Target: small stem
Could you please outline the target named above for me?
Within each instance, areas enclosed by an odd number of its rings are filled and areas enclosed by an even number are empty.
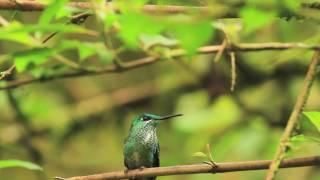
[[[234,91],[236,83],[236,76],[237,78],[236,69],[236,63],[235,54],[232,50],[232,52],[229,52],[229,54],[231,62],[231,83],[230,90],[233,91]]]
[[[65,178],[67,180],[96,180],[119,179],[126,179],[135,177],[135,178],[139,177],[162,176],[176,175],[187,174],[214,173],[220,173],[241,171],[260,170],[267,169],[272,160],[260,160],[258,161],[235,162],[221,163],[217,163],[217,167],[213,168],[211,165],[205,164],[184,165],[176,166],[163,167],[151,168],[145,168],[142,170],[139,169],[135,170],[129,170],[126,174],[123,170],[121,171],[103,173],[85,176],[79,176],[75,177]],[[314,157],[309,157],[289,159],[283,161],[280,166],[282,168],[287,168],[307,166],[315,166],[320,165],[320,156],[316,156]]]
[[[217,53],[214,59],[215,64],[216,63],[220,61],[218,60],[220,60],[223,53],[225,49],[228,44],[226,39],[224,39],[221,45],[221,48]]]

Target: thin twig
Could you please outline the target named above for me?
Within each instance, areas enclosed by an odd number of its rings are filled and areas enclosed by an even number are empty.
[[[236,73],[236,61],[235,54],[232,50],[232,52],[229,52],[230,59],[231,63],[231,83],[230,90],[233,91],[234,91],[236,83],[237,74]]]
[[[145,168],[142,170],[139,169],[135,170],[131,170],[127,172],[123,171],[110,172],[106,173],[92,175],[86,176],[79,176],[75,177],[65,178],[65,180],[95,180],[118,179],[124,179],[142,177],[159,176],[163,176],[185,174],[213,173],[220,173],[241,171],[260,170],[267,169],[272,160],[260,160],[258,161],[235,162],[221,163],[217,163],[217,167],[212,166],[204,163],[203,164],[187,165],[174,166],[153,168]],[[280,166],[282,168],[287,168],[307,166],[320,166],[320,156],[315,156],[313,157],[309,157],[288,159],[283,161]]]
[[[232,44],[231,39],[230,39],[228,34],[226,32],[225,35],[226,47],[229,47],[228,49],[229,49],[228,51],[227,51],[230,57],[231,65],[231,81],[230,88],[231,92],[233,92],[236,84],[236,80],[237,76],[236,71],[236,60],[235,53],[232,49],[231,51],[230,48],[231,45],[232,47]]]
[[[270,180],[274,179],[275,173],[276,173],[278,168],[286,154],[287,149],[288,151],[290,137],[295,126],[304,107],[309,95],[310,90],[314,80],[316,74],[317,66],[319,59],[319,51],[315,51],[309,66],[307,73],[305,77],[303,86],[297,98],[296,103],[287,123],[286,127],[282,136],[278,147],[271,164],[270,165],[269,170],[266,177],[266,180]]]
[[[52,38],[57,34],[58,34],[58,31],[54,32],[47,36],[42,42],[44,44],[45,43]]]
[[[80,24],[84,23],[87,18],[92,15],[91,13],[87,12],[82,12],[84,13],[80,13],[72,16],[71,17],[68,23],[65,24],[76,24],[80,25]],[[53,37],[59,32],[57,31],[52,33],[42,41],[43,45],[45,43]]]
[[[225,49],[228,44],[227,45],[227,41],[228,40],[224,39],[221,45],[222,47],[217,53],[214,59],[215,64],[216,63],[220,61],[218,60],[220,60]]]

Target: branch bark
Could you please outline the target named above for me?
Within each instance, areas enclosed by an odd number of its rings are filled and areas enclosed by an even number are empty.
[[[105,173],[98,174],[86,176],[81,176],[66,178],[62,178],[56,177],[56,179],[75,180],[96,180],[119,179],[123,179],[140,177],[161,176],[175,175],[184,174],[212,173],[220,173],[240,171],[259,170],[267,169],[272,160],[260,160],[258,161],[235,162],[221,163],[216,163],[217,167],[212,166],[204,163],[202,164],[188,165],[174,166],[153,168],[149,168],[133,170],[127,171],[129,172],[120,171]],[[287,168],[309,166],[320,166],[320,156],[315,156],[313,157],[309,157],[288,159],[283,161],[280,166],[282,168]]]
[[[45,9],[47,5],[37,2],[38,1],[19,0],[18,3],[15,2],[11,0],[1,0],[0,3],[0,9],[5,10],[10,10],[31,11],[41,11]],[[192,7],[180,6],[166,5],[162,6],[152,5],[144,5],[142,9],[143,11],[151,13],[167,13],[172,14],[179,13],[183,13],[194,10],[198,10],[204,12],[208,11],[210,9],[206,7]],[[69,2],[66,6],[82,9],[92,9],[92,3],[88,2]],[[116,8],[109,4],[111,3],[106,3],[106,8],[110,10],[111,7],[113,10],[118,11],[118,9],[113,8]]]
[[[282,136],[280,140],[280,143],[275,154],[272,162],[270,165],[269,170],[266,177],[266,180],[270,180],[274,179],[275,174],[281,162],[285,156],[286,154],[287,149],[288,151],[290,137],[295,126],[299,119],[299,117],[304,107],[309,95],[309,93],[315,77],[319,60],[319,51],[315,51],[308,69],[307,73],[305,77],[303,86],[301,91],[297,98],[296,103],[287,123],[286,127]]]
[[[106,68],[97,70],[87,70],[79,71],[63,74],[58,74],[50,76],[46,76],[38,78],[34,78],[23,80],[17,80],[9,82],[8,84],[0,87],[0,91],[2,90],[13,89],[22,86],[34,83],[43,82],[60,79],[80,77],[85,76],[89,76],[105,74],[110,73],[116,73],[129,70],[151,64],[155,63],[159,61],[161,57],[157,56],[149,56],[144,58],[136,60],[132,60],[127,63],[124,63],[121,68],[119,68],[113,65],[107,66]],[[253,51],[276,50],[283,50],[296,48],[299,49],[320,50],[320,45],[309,45],[301,43],[286,43],[273,42],[269,43],[243,43],[226,47],[223,45],[214,45],[201,47],[197,50],[199,54],[206,54],[215,53],[221,51],[221,49],[225,49],[229,51]],[[183,56],[187,53],[182,49],[177,49],[171,51],[169,55],[171,57],[176,57]]]

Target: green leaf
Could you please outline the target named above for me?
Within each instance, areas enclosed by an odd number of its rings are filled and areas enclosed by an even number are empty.
[[[32,46],[34,43],[32,37],[26,32],[21,32],[23,31],[17,32],[19,31],[14,31],[14,29],[22,29],[25,27],[20,23],[15,21],[10,24],[10,25],[3,27],[0,28],[0,40],[7,40],[20,43],[27,45],[28,45]]]
[[[61,10],[56,13],[56,18],[59,19],[65,17],[69,18],[73,15],[77,13],[83,13],[83,9],[75,8],[77,7],[64,6],[64,7],[60,9]]]
[[[78,51],[80,60],[83,60],[91,56],[96,53],[95,47],[93,46],[89,43],[82,43],[82,44],[78,46]]]
[[[178,42],[176,39],[171,39],[162,35],[148,35],[144,34],[140,36],[140,38],[143,49],[147,50],[155,46],[164,46],[168,47],[175,46],[179,43]]]
[[[229,40],[233,43],[239,43],[240,41],[240,33],[243,28],[243,23],[242,19],[220,19],[212,23],[213,27],[222,31],[228,36]]]
[[[32,64],[35,65],[39,65],[45,62],[48,58],[50,56],[54,54],[54,52],[52,49],[46,48],[36,48],[28,50],[14,53],[13,52],[13,57],[15,62],[17,71],[20,72],[26,70],[28,66]]]
[[[97,54],[99,57],[100,62],[104,64],[108,64],[114,57],[113,53],[106,49],[104,45],[102,44],[96,44],[96,47],[95,45],[97,52]]]
[[[298,135],[291,137],[290,141],[293,142],[316,142],[320,144],[320,138],[318,138],[310,136],[306,136],[302,134]]]
[[[244,21],[245,33],[249,34],[250,33],[254,31],[271,23],[274,18],[275,20],[276,14],[274,11],[263,11],[255,8],[249,7],[245,7],[240,10],[240,17],[243,18]]]
[[[65,50],[73,49],[77,49],[79,55],[80,61],[82,61],[91,56],[95,54],[96,54],[100,57],[100,61],[103,63],[109,62],[112,58],[113,57],[110,51],[107,49],[105,47],[102,43],[96,43],[82,42],[75,40],[64,40],[57,44],[58,45],[54,48],[57,52],[61,52]]]
[[[39,20],[39,24],[41,25],[45,25],[50,23],[51,21],[56,15],[59,11],[64,9],[63,6],[69,1],[67,0],[55,0],[57,1],[52,1],[52,3],[47,6],[47,7],[42,14]]]
[[[164,22],[159,22],[159,19],[156,19],[146,15],[139,13],[132,12],[124,14],[120,17],[121,29],[119,35],[126,44],[131,48],[137,48],[139,44],[139,36],[143,34],[153,35],[157,34],[161,32],[165,29],[165,25],[166,26]]]
[[[0,39],[5,40],[11,41],[19,43],[26,45],[33,46],[34,44],[34,42],[31,36],[28,35],[28,33],[12,33],[9,35],[3,35],[5,34],[0,35]]]
[[[203,20],[193,21],[195,20],[187,22],[181,23],[176,23],[173,27],[174,32],[182,47],[186,50],[189,55],[194,55],[192,54],[196,53],[197,49],[198,48],[208,42],[211,38],[213,34],[213,28],[210,21]]]
[[[205,153],[201,152],[197,152],[195,153],[191,156],[198,157],[203,157],[207,158],[208,157]]]
[[[119,15],[114,12],[109,12],[107,16],[105,17],[104,24],[106,28],[107,28],[111,27],[119,21],[119,19],[120,15]]]
[[[320,112],[312,111],[308,112],[303,112],[303,116],[304,114],[312,124],[316,127],[319,132],[320,132]]]
[[[90,56],[94,55],[96,52],[97,51],[94,43],[80,42],[81,41],[71,40],[65,40],[60,42],[56,48],[58,52],[70,49],[77,49],[78,51],[79,57],[81,61],[85,59]]]
[[[291,10],[295,11],[299,10],[300,6],[301,8],[301,3],[300,1],[288,0],[284,0],[283,2],[285,6],[286,7]]]
[[[0,29],[0,39],[13,41],[32,46],[33,44],[37,44],[37,42],[35,42],[35,39],[31,37],[28,33],[35,32],[56,32],[58,31],[64,33],[79,33],[88,34],[92,33],[91,31],[79,26],[70,24],[69,25],[61,24],[62,23],[43,25],[23,25],[18,22],[14,22],[9,25]]]
[[[33,163],[25,161],[17,160],[0,160],[0,169],[3,168],[5,168],[20,167],[32,170],[37,170],[41,171],[43,170],[42,167],[39,166]]]

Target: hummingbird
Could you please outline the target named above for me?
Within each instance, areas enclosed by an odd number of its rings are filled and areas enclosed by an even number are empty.
[[[156,133],[156,128],[160,121],[169,119],[175,117],[183,115],[179,114],[162,116],[144,113],[139,116],[135,117],[132,121],[128,136],[125,141],[124,146],[124,164],[128,170],[135,169],[155,167],[159,167],[160,163],[159,157],[160,149],[159,142]],[[155,180],[157,177],[147,177],[145,178],[136,178],[136,180]]]

